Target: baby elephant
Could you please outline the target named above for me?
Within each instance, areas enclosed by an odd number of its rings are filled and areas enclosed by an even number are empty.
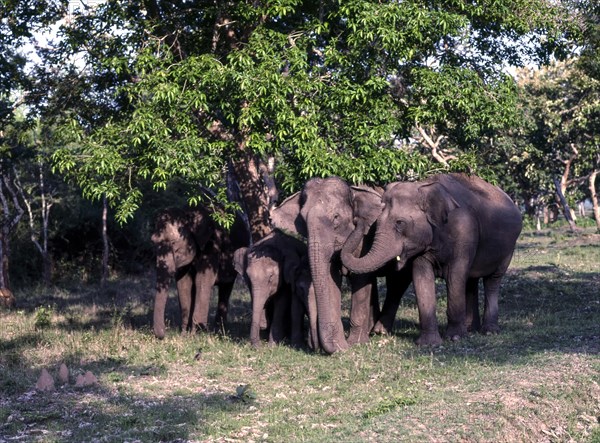
[[[270,324],[269,343],[274,344],[284,339],[291,325],[291,343],[295,346],[302,346],[304,342],[304,333],[303,328],[304,314],[308,313],[311,325],[310,342],[312,347],[316,339],[316,302],[308,265],[306,245],[301,241],[278,230],[277,229],[251,246],[237,249],[234,254],[234,265],[237,272],[243,277],[250,291],[252,300],[252,316],[250,336],[251,344],[255,347],[260,346],[261,318],[268,301],[272,301],[273,309],[267,319]]]

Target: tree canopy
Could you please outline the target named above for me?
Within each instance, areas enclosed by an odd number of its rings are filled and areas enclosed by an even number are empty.
[[[60,171],[72,175],[90,198],[105,195],[118,207],[118,217],[125,221],[142,202],[142,183],[151,182],[156,189],[165,189],[175,178],[190,184],[190,201],[202,200],[231,207],[226,184],[233,175],[239,184],[243,203],[257,236],[267,228],[265,176],[273,173],[282,192],[294,191],[311,176],[339,175],[353,183],[385,183],[398,178],[424,175],[436,170],[475,168],[482,159],[467,154],[481,144],[483,138],[517,120],[515,83],[502,67],[546,60],[563,44],[564,30],[558,26],[562,9],[544,0],[489,0],[473,3],[460,0],[358,1],[301,2],[297,0],[209,2],[107,1],[61,25],[56,46],[47,52],[39,74],[37,109],[61,122],[63,148],[53,155]]]
[[[145,217],[167,204],[205,204],[221,224],[229,225],[236,209],[247,215],[255,241],[269,231],[268,208],[314,176],[338,175],[350,182],[382,185],[394,180],[416,179],[442,171],[470,171],[500,185],[532,216],[541,206],[554,203],[554,179],[571,204],[590,197],[600,220],[596,183],[599,170],[598,146],[600,11],[596,2],[588,0],[416,0],[303,2],[298,0],[240,1],[85,0],[74,3],[67,0],[4,0],[0,9],[0,255],[4,281],[8,280],[9,237],[17,235],[18,221],[29,220],[28,234],[45,261],[50,251],[41,239],[52,241],[52,212],[63,214],[65,201],[82,202],[74,197],[77,187],[87,199],[111,205],[120,224],[141,213]]]

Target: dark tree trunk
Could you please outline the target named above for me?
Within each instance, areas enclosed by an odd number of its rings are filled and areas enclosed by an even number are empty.
[[[6,165],[0,163],[0,202],[2,205],[2,216],[0,219],[0,288],[6,288],[10,289],[9,272],[10,246],[10,237],[14,229],[19,222],[24,212],[18,200],[18,196],[13,186],[9,173],[6,169]],[[5,191],[9,194],[10,200],[6,196]]]
[[[272,228],[270,224],[268,208],[269,208],[269,201],[268,188],[265,184],[261,174],[261,169],[264,169],[262,162],[252,155],[247,155],[241,159],[233,162],[233,165],[240,189],[241,194],[246,208],[253,242],[257,241],[271,232]]]

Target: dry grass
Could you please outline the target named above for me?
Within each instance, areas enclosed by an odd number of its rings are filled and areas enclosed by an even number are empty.
[[[105,289],[79,285],[46,291],[38,289],[16,293],[22,310],[0,313],[0,442],[114,442],[252,441],[437,442],[596,442],[600,441],[600,290],[600,244],[593,234],[575,236],[565,232],[523,236],[510,273],[504,285],[501,312],[502,334],[495,336],[474,335],[457,343],[447,343],[436,349],[415,348],[417,314],[414,297],[408,294],[401,304],[394,336],[372,338],[371,343],[334,356],[317,355],[283,346],[254,350],[248,345],[249,303],[246,289],[239,287],[233,298],[231,326],[228,336],[204,335],[183,338],[173,328],[163,341],[155,340],[149,329],[152,287],[151,278],[113,282]],[[33,389],[43,367],[55,376],[62,361],[72,370],[70,383],[47,394]],[[100,380],[96,386],[75,388],[74,377],[90,369]],[[444,322],[444,298],[439,299],[440,323]]]

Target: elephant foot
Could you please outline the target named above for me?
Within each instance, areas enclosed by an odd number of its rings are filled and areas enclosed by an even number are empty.
[[[479,321],[474,321],[470,323],[467,320],[467,331],[468,333],[472,333],[480,331],[481,327],[481,325]]]
[[[500,328],[498,324],[484,324],[481,329],[481,333],[487,335],[499,334],[500,332]]]
[[[446,330],[445,337],[453,341],[457,341],[468,334],[466,325],[449,325]]]
[[[471,324],[472,325],[467,325],[467,332],[470,333],[474,333],[480,331],[480,327],[479,325],[475,325]]]
[[[226,334],[226,325],[223,323],[219,323],[221,324],[215,324],[212,331],[216,334],[219,335],[225,336]]]
[[[434,331],[432,332],[422,332],[415,342],[419,346],[439,346],[443,341],[438,331]]]
[[[348,343],[345,339],[340,340],[331,341],[328,343],[324,343],[322,348],[323,348],[326,353],[331,354],[347,350],[350,347]]]
[[[197,333],[208,332],[208,328],[206,324],[200,323],[198,324],[194,324],[190,330],[189,332],[191,335],[195,335]]]
[[[358,344],[362,344],[369,343],[369,336],[365,331],[361,330],[351,330],[349,336],[347,340],[348,345],[351,346]]]
[[[390,335],[392,330],[392,325],[387,325],[380,321],[377,321],[375,325],[373,327],[371,331],[371,334],[376,335]]]
[[[290,340],[290,346],[296,349],[300,349],[304,347],[305,346],[305,342],[304,337],[303,335],[299,336],[292,336]]]

